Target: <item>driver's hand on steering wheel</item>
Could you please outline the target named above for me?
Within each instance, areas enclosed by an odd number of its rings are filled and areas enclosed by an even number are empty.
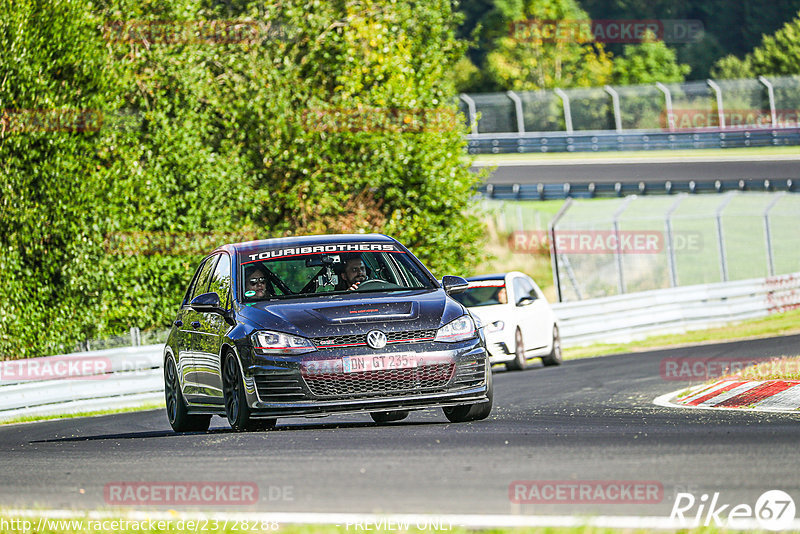
[[[360,283],[361,282],[355,282],[347,289],[350,290],[356,290],[358,287]]]

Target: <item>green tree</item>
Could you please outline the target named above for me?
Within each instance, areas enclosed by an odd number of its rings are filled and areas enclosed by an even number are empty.
[[[516,90],[532,90],[559,87],[588,87],[602,85],[610,80],[612,66],[610,57],[601,44],[593,43],[585,34],[573,33],[564,37],[548,38],[535,31],[537,21],[548,22],[564,21],[569,28],[576,29],[581,21],[588,25],[589,17],[574,0],[497,0],[496,5],[510,31],[494,40],[492,49],[487,55],[486,66],[487,74],[500,88]]]
[[[690,71],[689,65],[678,64],[675,51],[671,49],[661,41],[656,41],[654,35],[650,34],[645,37],[643,44],[625,46],[623,56],[615,58],[613,66],[612,79],[615,84],[623,85],[663,83],[675,83],[684,81],[685,77]]]
[[[192,0],[146,3],[123,0],[60,2],[56,0],[0,0],[0,47],[0,109],[8,111],[0,129],[0,301],[0,355],[19,357],[71,350],[78,340],[124,333],[130,327],[167,327],[200,255],[240,234],[270,237],[308,233],[383,232],[403,240],[437,274],[465,272],[481,258],[482,229],[471,199],[480,177],[470,172],[465,153],[465,124],[454,115],[452,66],[464,53],[455,36],[449,2],[372,2],[293,0],[279,4],[239,1],[222,4]],[[102,128],[20,128],[17,110],[99,110],[103,118]],[[232,41],[192,36],[191,31],[214,19],[245,20],[259,28],[258,39]],[[172,40],[158,36],[165,22],[176,28],[189,28],[191,38]],[[114,21],[139,21],[137,31],[119,33]]]
[[[788,22],[772,35],[763,35],[760,45],[742,59],[732,55],[721,59],[716,63],[712,72],[714,76],[731,79],[764,75],[783,76],[800,74],[800,12],[794,19]]]

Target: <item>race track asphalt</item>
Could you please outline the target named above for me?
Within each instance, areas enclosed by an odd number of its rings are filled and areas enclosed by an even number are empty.
[[[413,412],[405,421],[384,426],[374,425],[366,414],[317,419],[282,419],[274,431],[234,434],[222,419],[214,417],[210,433],[173,434],[162,410],[0,427],[0,507],[105,508],[105,485],[124,482],[233,481],[254,483],[258,488],[258,503],[245,506],[210,505],[204,510],[319,512],[591,514],[669,516],[677,492],[720,494],[720,502],[754,504],[759,495],[770,489],[781,489],[800,499],[800,480],[797,476],[797,449],[800,438],[800,415],[672,409],[652,405],[653,398],[688,385],[663,379],[659,371],[662,359],[680,357],[741,357],[798,354],[800,335],[645,352],[569,361],[557,368],[543,368],[537,363],[524,372],[495,372],[495,409],[488,420],[466,424],[449,424],[440,411]],[[509,485],[515,481],[654,481],[664,489],[657,502],[515,504],[509,500]],[[162,508],[193,509],[198,507],[174,505]]]

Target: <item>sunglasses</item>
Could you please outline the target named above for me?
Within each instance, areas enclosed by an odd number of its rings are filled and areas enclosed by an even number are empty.
[[[259,283],[263,284],[266,282],[266,278],[264,277],[260,277],[258,278],[253,278],[249,279],[249,283],[252,285],[255,285]]]

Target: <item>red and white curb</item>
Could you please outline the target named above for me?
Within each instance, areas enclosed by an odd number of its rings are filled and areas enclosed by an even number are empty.
[[[765,380],[759,381],[734,379],[721,380],[711,385],[703,385],[673,392],[661,396],[652,401],[657,405],[667,407],[708,409],[728,409],[752,411],[800,413],[800,381],[790,380]]]

